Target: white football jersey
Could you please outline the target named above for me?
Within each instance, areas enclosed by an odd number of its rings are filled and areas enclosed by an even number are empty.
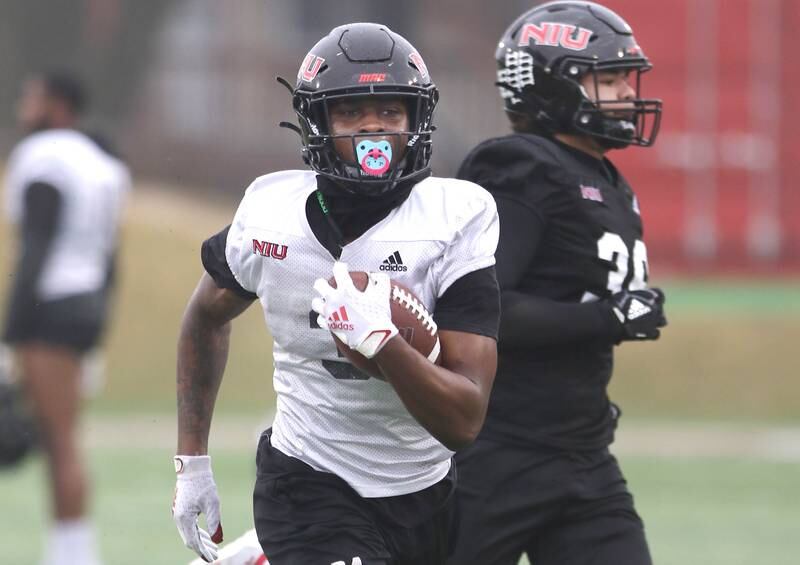
[[[46,130],[29,136],[19,143],[9,158],[6,182],[6,209],[9,220],[13,223],[21,221],[24,211],[25,191],[28,186],[37,182],[47,183],[59,191],[62,205],[58,230],[48,253],[36,291],[43,300],[50,300],[101,289],[105,285],[110,260],[116,248],[118,225],[125,194],[129,189],[130,177],[127,167],[120,161],[104,151],[86,135],[75,130]]]
[[[310,305],[315,293],[312,285],[317,278],[330,278],[335,259],[313,234],[305,213],[307,197],[316,189],[315,172],[297,170],[276,173],[257,178],[247,190],[228,233],[226,249],[227,264],[241,286],[259,297],[273,341],[274,377],[277,405],[272,437],[273,446],[315,468],[338,475],[363,497],[387,497],[419,491],[441,480],[448,473],[451,453],[413,418],[389,383],[373,378],[354,378],[354,368],[337,351],[328,328],[319,328]],[[499,233],[496,205],[490,194],[475,184],[459,180],[430,177],[414,186],[408,198],[388,216],[343,248],[340,260],[347,263],[351,271],[385,272],[412,290],[430,311],[453,282],[470,272],[492,266]]]

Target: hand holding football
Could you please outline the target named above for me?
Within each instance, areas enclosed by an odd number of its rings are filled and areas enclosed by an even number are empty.
[[[431,361],[438,364],[441,357],[437,326],[431,315],[416,295],[404,285],[392,279],[391,284],[390,304],[392,321],[398,329],[400,335],[415,349]],[[384,378],[376,362],[367,358],[348,346],[332,333],[338,349],[353,365],[373,377],[380,379]],[[366,288],[368,281],[368,273],[361,271],[350,271],[350,275],[356,288],[361,292]],[[328,282],[332,287],[336,288],[335,278],[331,278]]]

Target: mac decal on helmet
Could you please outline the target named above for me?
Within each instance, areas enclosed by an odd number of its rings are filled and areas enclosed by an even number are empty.
[[[497,83],[507,112],[527,115],[541,133],[577,133],[593,137],[609,148],[618,148],[630,145],[649,146],[654,143],[659,128],[662,104],[660,100],[641,98],[641,75],[653,67],[635,39],[631,27],[616,13],[596,3],[572,1],[559,1],[542,4],[523,14],[505,32],[498,45],[496,56],[498,66]],[[635,99],[630,101],[633,107],[628,118],[612,117],[602,111],[602,104],[615,101],[591,100],[579,81],[591,73],[597,82],[596,72],[618,70],[635,72]]]
[[[438,98],[438,92],[419,53],[408,41],[385,26],[372,23],[353,23],[335,28],[312,48],[303,60],[294,86],[279,78],[292,91],[294,108],[299,120],[299,128],[283,121],[281,125],[300,132],[303,145],[303,160],[317,173],[331,179],[343,191],[366,197],[378,198],[394,190],[400,181],[425,178],[430,171],[432,117]],[[330,135],[329,104],[344,98],[361,97],[366,95],[401,97],[408,107],[410,131],[383,133],[384,137],[395,137],[402,142],[394,145],[404,151],[393,160],[391,146],[386,141],[365,143],[364,134]],[[349,163],[334,150],[334,139],[349,138],[359,163]]]

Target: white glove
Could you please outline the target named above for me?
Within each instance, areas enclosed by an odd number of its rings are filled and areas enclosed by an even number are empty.
[[[366,289],[362,292],[356,289],[349,274],[347,264],[337,261],[332,268],[337,288],[333,288],[325,279],[317,279],[314,284],[314,289],[322,296],[312,299],[312,308],[319,314],[318,321],[320,327],[327,327],[345,344],[368,358],[373,358],[398,331],[391,319],[390,297],[391,293],[391,283],[388,275],[381,273],[368,273],[369,279]]]
[[[172,509],[173,517],[184,544],[195,552],[206,562],[213,562],[217,557],[217,544],[222,542],[223,535],[220,517],[220,504],[211,468],[211,456],[198,456],[176,455],[174,459],[177,478]],[[200,513],[205,515],[208,529],[214,533],[210,535],[198,525],[197,518]]]

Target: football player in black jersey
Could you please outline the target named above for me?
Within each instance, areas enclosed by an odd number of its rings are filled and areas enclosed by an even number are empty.
[[[657,339],[666,321],[663,311],[664,293],[648,286],[648,265],[638,201],[625,179],[605,156],[610,149],[653,145],[659,125],[661,101],[640,98],[641,75],[652,68],[627,23],[612,11],[595,3],[570,1],[545,3],[523,14],[506,30],[497,48],[498,84],[514,134],[482,142],[466,157],[458,176],[486,187],[495,197],[502,227],[496,260],[502,303],[498,370],[486,422],[477,442],[457,454],[461,528],[452,565],[516,565],[524,552],[535,565],[643,565],[651,563],[642,523],[618,464],[608,450],[620,412],[606,394],[613,367],[613,348],[624,341]]]

